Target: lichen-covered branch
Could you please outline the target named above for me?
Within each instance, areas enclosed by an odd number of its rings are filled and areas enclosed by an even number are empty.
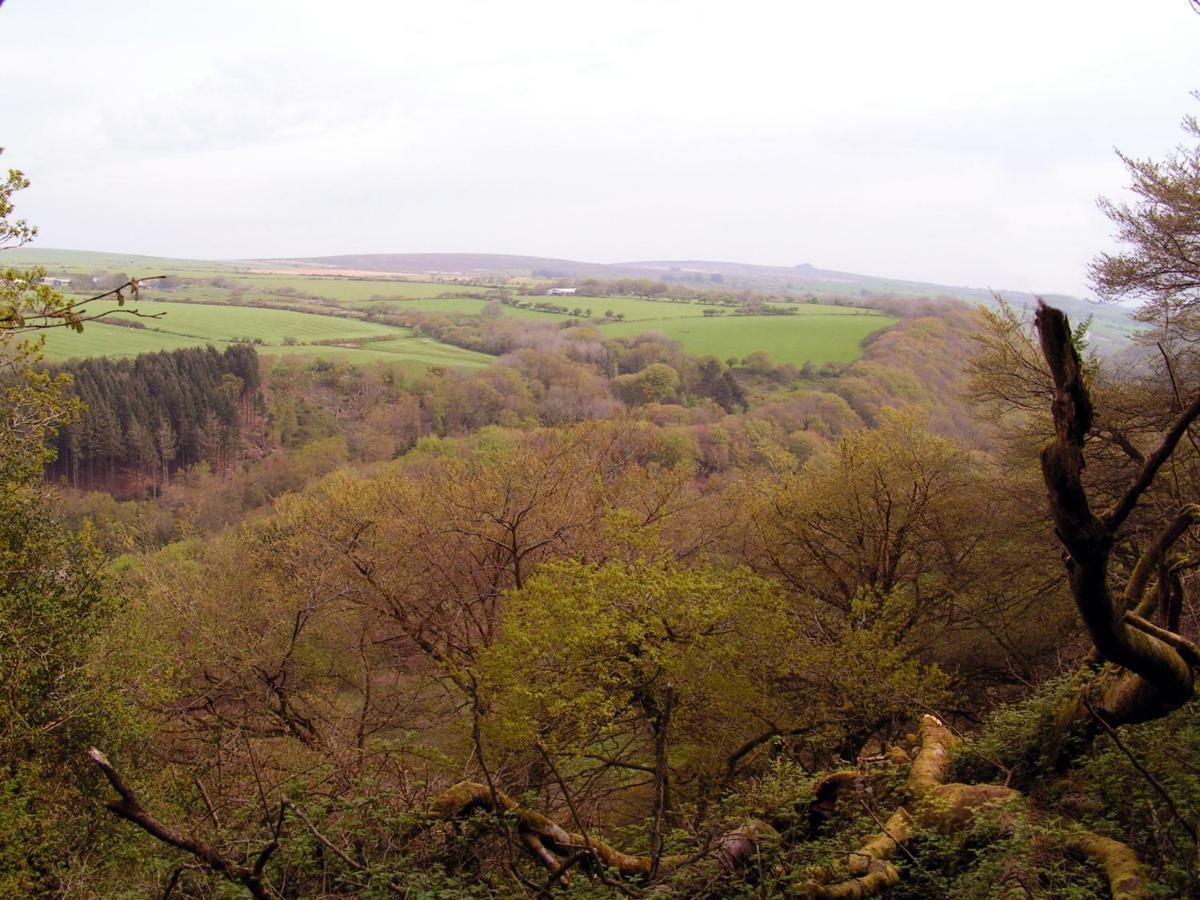
[[[504,792],[496,790],[494,805],[492,791],[483,783],[464,781],[453,786],[433,800],[429,810],[434,817],[445,820],[458,819],[476,810],[507,813],[516,819],[518,833],[528,852],[552,871],[567,857],[583,850],[603,869],[614,870],[623,876],[650,877],[654,867],[653,857],[626,854],[594,836],[568,831],[547,816],[525,807]],[[775,833],[765,822],[753,820],[717,840],[712,854],[726,870],[734,869],[742,865],[755,851],[763,839]],[[693,860],[694,855],[664,855],[658,862],[657,872],[670,872]]]
[[[1143,599],[1143,595],[1152,572],[1160,566],[1167,552],[1174,544],[1200,517],[1200,506],[1193,504],[1185,507],[1164,527],[1154,541],[1143,553],[1130,576],[1125,592],[1126,606],[1140,616],[1145,617],[1153,613],[1158,601],[1157,595],[1153,594]]]
[[[799,887],[796,895],[813,900],[851,900],[876,896],[902,880],[902,870],[892,860],[905,845],[925,832],[957,837],[984,822],[1002,833],[1010,831],[1025,797],[1017,790],[1000,785],[947,782],[957,738],[939,718],[926,714],[921,723],[919,749],[913,759],[903,789],[907,804],[896,809],[876,833],[865,838],[857,849],[828,866],[810,872],[810,880]],[[653,857],[625,854],[593,836],[568,831],[545,815],[525,807],[505,793],[476,782],[460,782],[437,797],[428,808],[432,817],[450,822],[478,810],[501,812],[515,818],[518,834],[527,852],[554,874],[568,861],[586,860],[626,877],[653,879]],[[1100,866],[1108,877],[1113,897],[1122,900],[1142,900],[1147,896],[1146,879],[1132,850],[1120,842],[1074,828],[1064,849]],[[696,854],[663,856],[658,873],[670,873],[706,857],[715,859],[725,872],[743,868],[766,840],[776,835],[773,829],[755,819],[715,840],[707,851]],[[857,773],[839,771],[817,787],[822,803],[834,802],[852,786]]]
[[[1109,883],[1112,900],[1142,900],[1148,896],[1146,880],[1139,862],[1131,848],[1121,842],[1085,831],[1080,831],[1071,835],[1067,844],[1067,850],[1100,866],[1104,871]]]
[[[921,743],[904,786],[912,811],[902,806],[888,820],[880,833],[868,837],[841,865],[851,876],[831,884],[808,882],[800,893],[811,900],[836,900],[875,896],[900,880],[901,872],[889,860],[910,840],[925,831],[950,836],[961,835],[982,821],[989,822],[1002,832],[1011,828],[1015,805],[1025,802],[1022,793],[1001,785],[946,783],[950,768],[951,753],[957,741],[950,729],[935,716],[925,715],[921,725]],[[1147,896],[1145,878],[1133,850],[1120,842],[1084,831],[1072,831],[1066,849],[1100,865],[1108,876],[1112,896],[1121,900],[1141,900]]]

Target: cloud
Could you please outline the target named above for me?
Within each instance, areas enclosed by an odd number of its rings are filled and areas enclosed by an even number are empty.
[[[1177,118],[1188,109],[1198,24],[1186,8],[1075,0],[1053,5],[1022,0],[994,8],[941,0],[917,5],[676,2],[672,0],[575,4],[537,0],[449,0],[436,4],[252,0],[183,4],[63,1],[6,4],[0,15],[0,49],[21,86],[0,95],[6,158],[36,179],[20,210],[41,225],[42,243],[193,256],[238,257],[347,251],[461,250],[551,254],[601,260],[706,256],[788,264],[807,260],[823,266],[952,283],[1081,291],[1083,265],[1107,240],[1108,228],[1092,200],[1119,191],[1125,178],[1110,148],[1157,156],[1178,141]]]

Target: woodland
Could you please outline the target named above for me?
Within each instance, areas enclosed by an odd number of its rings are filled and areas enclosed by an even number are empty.
[[[80,897],[467,897],[1138,898],[1200,896],[1200,736],[1193,682],[1200,659],[1200,434],[1200,122],[1184,119],[1188,143],[1158,160],[1125,158],[1133,200],[1104,204],[1122,248],[1092,261],[1091,284],[1107,301],[1136,300],[1143,332],[1120,359],[1089,352],[1086,327],[1053,308],[975,307],[947,299],[875,298],[898,322],[869,339],[858,362],[815,370],[773,365],[767,356],[695,358],[662,336],[606,337],[584,324],[515,322],[491,304],[481,315],[415,323],[498,357],[485,369],[424,371],[259,356],[252,344],[49,365],[38,360],[39,331],[88,328],[90,301],[66,299],[36,268],[0,272],[0,896]],[[0,246],[21,246],[36,232],[13,211],[26,178],[13,169],[0,189]],[[140,284],[135,276],[103,293],[136,321]]]

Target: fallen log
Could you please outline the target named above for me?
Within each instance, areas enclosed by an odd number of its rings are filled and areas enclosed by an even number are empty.
[[[949,783],[951,753],[957,741],[951,730],[935,716],[925,715],[921,725],[921,744],[904,786],[912,811],[902,806],[889,819],[881,832],[870,836],[838,866],[851,876],[833,884],[813,880],[802,886],[799,895],[813,900],[837,900],[875,896],[900,880],[900,871],[889,861],[900,848],[924,831],[956,838],[983,821],[1003,832],[1009,831],[1026,797],[1018,791],[1001,785]],[[1148,882],[1134,852],[1126,844],[1080,829],[1068,828],[1065,851],[1101,866],[1107,878],[1113,900],[1142,900],[1148,896]]]
[[[458,819],[478,810],[507,813],[516,820],[518,837],[529,854],[551,870],[571,855],[582,852],[604,869],[614,871],[623,876],[649,877],[653,868],[653,857],[627,854],[596,838],[567,830],[549,817],[523,806],[507,794],[479,782],[464,781],[456,784],[433,800],[429,808],[432,817],[448,821]],[[730,871],[739,868],[756,853],[762,841],[777,834],[771,826],[759,820],[751,820],[740,827],[717,838],[707,853],[666,855],[659,860],[658,871],[661,875],[674,871],[683,865],[708,856],[717,860],[723,870]]]

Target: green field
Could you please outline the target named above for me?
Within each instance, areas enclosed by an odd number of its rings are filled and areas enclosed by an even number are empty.
[[[491,361],[490,357],[413,336],[409,330],[353,319],[254,307],[153,301],[139,301],[137,309],[147,315],[162,314],[158,319],[134,319],[145,327],[138,329],[119,326],[103,321],[89,323],[81,335],[60,328],[45,333],[45,357],[54,360],[101,355],[127,357],[142,353],[248,340],[260,342],[258,349],[262,354],[301,354],[334,358],[357,358],[363,361],[389,361],[428,365],[479,367]],[[94,304],[94,313],[115,308],[115,304]],[[316,342],[345,341],[343,346],[317,346]]]
[[[21,249],[8,259],[18,264],[41,264],[56,272],[124,271],[131,275],[170,274],[184,281],[168,293],[146,288],[139,308],[146,313],[165,313],[160,320],[142,320],[146,328],[138,330],[94,323],[83,334],[49,333],[45,353],[51,359],[93,355],[131,356],[143,352],[243,340],[258,341],[263,354],[315,354],[344,360],[405,362],[428,366],[482,366],[492,358],[413,336],[408,330],[338,315],[339,308],[359,315],[370,307],[459,315],[479,315],[488,301],[464,293],[482,294],[490,288],[456,281],[418,281],[401,278],[267,273],[230,263],[56,250],[41,251]],[[789,316],[737,316],[729,309],[701,304],[620,296],[609,297],[518,295],[519,302],[555,304],[597,319],[611,313],[623,320],[600,325],[603,333],[624,338],[655,331],[680,342],[690,354],[741,358],[756,350],[766,351],[776,363],[850,362],[861,355],[863,338],[897,321],[890,316],[861,309],[817,303],[797,303]],[[542,310],[504,306],[503,317],[559,323],[581,320]],[[346,342],[338,346],[313,346],[327,341]],[[721,314],[706,317],[715,308]]]
[[[43,332],[45,358],[54,361],[97,356],[120,357],[132,357],[144,353],[175,350],[189,347],[202,346],[210,341],[144,330],[136,330],[98,323],[87,324],[82,334],[59,328]]]
[[[757,350],[767,351],[773,362],[800,365],[809,362],[819,365],[828,362],[850,362],[861,356],[863,338],[896,322],[893,317],[841,307],[825,307],[814,305],[800,308],[810,311],[792,316],[727,316],[715,318],[688,318],[678,317],[617,323],[603,326],[603,333],[626,337],[653,331],[678,341],[693,355],[714,355],[723,360],[732,357],[743,357]]]
[[[392,300],[383,303],[389,310],[426,312],[448,315],[462,314],[469,315],[479,315],[487,304],[483,299],[461,298]],[[564,317],[560,314],[549,313],[541,311],[504,306],[502,314],[507,317],[527,319],[550,319],[561,322]],[[370,303],[363,306],[372,307],[380,304]]]
[[[160,319],[142,319],[145,329],[133,329],[93,322],[82,335],[56,331],[47,334],[46,357],[52,359],[97,355],[120,356],[206,344],[244,340],[261,341],[261,354],[315,354],[330,358],[403,362],[445,366],[482,366],[492,358],[410,335],[407,330],[357,319],[251,306],[235,306],[219,303],[140,301],[137,307],[146,314],[163,313]],[[690,354],[740,358],[756,350],[765,350],[776,363],[850,362],[859,357],[863,338],[896,322],[892,317],[847,307],[800,303],[790,316],[738,316],[728,312],[718,317],[704,317],[707,306],[623,297],[566,299],[565,306],[591,308],[595,317],[608,311],[625,314],[625,320],[600,326],[604,333],[625,338],[652,331],[679,341]],[[396,309],[478,315],[486,301],[465,298],[445,299],[389,300]],[[504,307],[503,316],[559,322],[567,317],[538,310]],[[326,295],[337,282],[329,279],[298,279],[310,282],[303,293]],[[354,346],[316,347],[312,344],[327,341],[357,342]],[[216,289],[199,287],[187,290],[209,294]],[[349,309],[360,305],[343,298],[340,302]],[[395,336],[393,341],[363,340]]]
[[[147,328],[174,334],[211,340],[259,340],[268,345],[285,343],[284,337],[291,338],[300,343],[331,339],[350,340],[389,335],[394,329],[387,326],[355,319],[252,307],[208,304],[149,301],[143,299],[136,304],[140,314],[161,316],[156,319],[135,319]],[[92,304],[96,312],[116,308],[115,304]]]
[[[657,301],[625,296],[599,297],[573,296],[542,297],[521,297],[520,299],[535,302],[547,301],[572,309],[578,307],[586,310],[590,308],[594,316],[600,317],[610,310],[614,315],[623,314],[626,321],[657,320],[657,319],[702,316],[703,312],[708,306],[695,303]]]
[[[368,303],[373,297],[415,299],[435,298],[443,294],[469,291],[478,292],[485,289],[452,283],[413,281],[398,279],[368,279],[348,277],[258,274],[240,273],[226,277],[252,291],[268,291],[290,289],[300,293],[319,296],[340,302],[357,305]]]
[[[317,358],[340,359],[356,362],[382,362],[406,364],[424,369],[432,366],[466,368],[482,368],[495,362],[495,357],[448,345],[423,337],[409,334],[406,336],[349,347],[339,346],[302,346],[258,348],[260,354],[268,356],[301,355]],[[406,329],[392,329],[397,332],[406,332]]]

